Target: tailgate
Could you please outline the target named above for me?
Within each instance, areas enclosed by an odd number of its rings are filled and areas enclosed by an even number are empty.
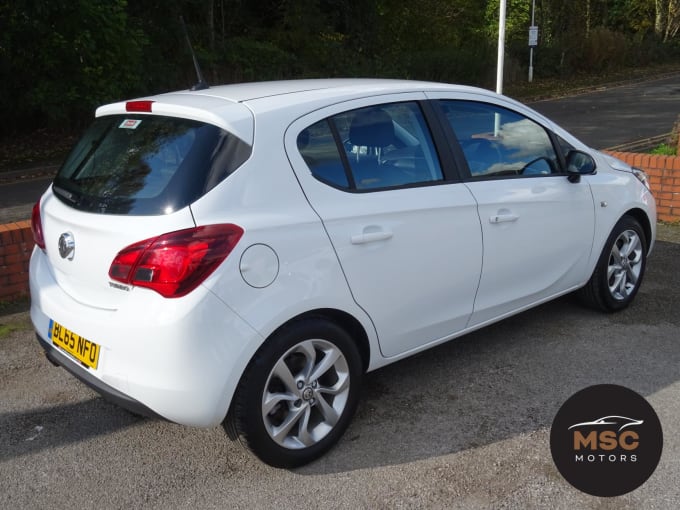
[[[108,275],[111,263],[120,250],[133,243],[168,232],[195,226],[188,206],[169,215],[153,216],[110,215],[85,212],[74,209],[55,197],[51,187],[41,199],[41,217],[49,266],[59,287],[73,299],[86,305],[104,309],[117,309],[128,294],[124,286],[112,281]],[[72,242],[73,248],[67,247]]]

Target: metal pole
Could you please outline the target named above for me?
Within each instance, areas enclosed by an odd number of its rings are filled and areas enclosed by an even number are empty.
[[[503,90],[503,76],[504,54],[505,29],[506,21],[506,0],[500,0],[499,17],[498,53],[497,70],[497,75],[496,92],[501,94]]]
[[[530,84],[533,80],[533,74],[534,70],[533,63],[533,46],[531,46],[530,49],[529,72],[528,70],[528,81]],[[535,27],[535,0],[532,0],[531,23],[531,27]]]

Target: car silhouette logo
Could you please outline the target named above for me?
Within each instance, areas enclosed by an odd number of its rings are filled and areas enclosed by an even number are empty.
[[[60,256],[64,259],[73,260],[75,253],[75,241],[72,233],[66,232],[61,234],[58,244],[59,252]]]
[[[631,426],[643,424],[643,420],[638,420],[622,416],[606,416],[593,421],[578,423],[569,427],[569,431],[573,428],[584,426],[613,425],[618,427],[619,432],[625,428]]]

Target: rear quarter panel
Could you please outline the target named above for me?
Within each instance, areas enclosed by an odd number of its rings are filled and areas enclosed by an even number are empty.
[[[197,224],[234,223],[244,228],[244,235],[222,266],[204,284],[211,290],[265,339],[286,322],[309,311],[330,308],[348,313],[360,322],[368,336],[372,355],[379,353],[375,331],[370,319],[364,311],[355,304],[334,250],[319,218],[309,205],[290,165],[283,148],[283,135],[286,124],[275,118],[268,119],[263,115],[257,125],[252,157],[227,179],[191,206]],[[266,245],[274,251],[278,260],[278,271],[274,282],[263,288],[256,288],[248,284],[241,275],[240,263],[245,250],[256,244]],[[254,355],[259,345],[251,349]]]

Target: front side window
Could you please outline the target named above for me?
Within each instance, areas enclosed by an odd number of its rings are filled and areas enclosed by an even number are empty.
[[[96,213],[152,215],[171,213],[190,204],[223,180],[244,162],[250,155],[251,147],[235,136],[215,126],[192,120],[160,116],[128,115],[112,115],[98,118],[79,141],[55,177],[53,190],[60,199],[75,208]]]
[[[547,131],[537,123],[515,112],[493,105],[483,103],[463,101],[442,101],[441,103],[446,117],[461,147],[473,178],[548,175],[561,172],[558,158]]]
[[[302,131],[297,140],[298,148],[314,176],[320,181],[342,189],[361,190],[382,189],[442,181],[443,175],[427,124],[417,103],[408,102],[374,106],[348,111],[323,120]]]

